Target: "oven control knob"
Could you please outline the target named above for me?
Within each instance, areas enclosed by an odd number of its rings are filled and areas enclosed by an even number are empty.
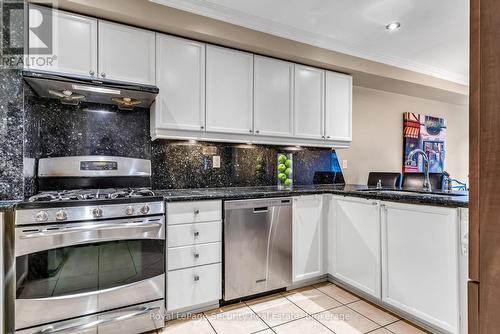
[[[140,210],[142,214],[148,214],[150,210],[150,208],[146,203]]]
[[[127,206],[125,209],[125,214],[128,215],[133,215],[134,213],[134,208],[131,206]]]
[[[102,217],[103,212],[102,209],[98,208],[94,208],[92,211],[92,213],[93,217],[97,218]]]
[[[36,213],[35,218],[37,222],[44,222],[48,220],[48,215],[47,211],[38,211],[40,212]]]
[[[55,216],[56,220],[60,221],[64,221],[67,220],[67,213],[65,211],[61,210],[57,211],[59,212],[56,212]]]

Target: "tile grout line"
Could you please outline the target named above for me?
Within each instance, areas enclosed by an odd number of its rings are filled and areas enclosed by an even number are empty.
[[[277,327],[294,321],[302,319],[308,316],[309,314],[304,310],[294,303],[284,296],[281,295],[282,294],[280,291],[280,295],[288,301],[296,306],[306,314],[305,316],[295,319],[288,321],[286,321],[278,325],[274,326],[275,327]],[[251,307],[247,305],[267,326],[272,330],[273,326],[272,328],[268,323],[257,314]],[[245,304],[246,306],[246,301]]]
[[[395,323],[399,321],[403,321],[402,320],[401,318],[396,319],[398,320],[389,323],[383,326],[384,328]]]
[[[213,330],[215,334],[218,334],[215,328],[210,321],[206,315],[206,313],[205,312],[201,312],[203,313],[203,316],[207,321],[210,326]]]
[[[322,293],[334,299],[340,303],[341,303],[341,306],[335,307],[327,310],[331,310],[339,307],[344,306],[356,313],[369,320],[374,323],[380,327],[371,331],[370,332],[383,328],[389,330],[392,334],[393,332],[386,328],[385,327],[390,325],[396,322],[401,320],[399,317],[396,321],[386,324],[387,325],[382,325],[378,323],[372,319],[360,313],[351,307],[348,306],[359,301],[363,301],[371,305],[368,301],[362,298],[357,295],[347,291],[349,293],[350,293],[355,296],[359,299],[345,304],[334,298],[330,296],[316,287],[317,286],[312,285],[313,287]],[[341,289],[345,291],[345,290],[330,282],[329,283],[336,286]],[[387,313],[389,313],[384,310],[381,310]],[[320,312],[319,312],[315,314],[322,313]]]
[[[307,314],[307,317],[311,318],[315,321],[317,322],[331,332],[335,334],[335,332],[333,331],[313,316],[314,315],[323,312],[328,311],[326,310],[311,314],[305,310],[301,308],[301,307],[285,296],[282,296],[285,298],[300,309]],[[333,298],[327,295],[329,297],[333,299]],[[334,300],[338,302],[335,298]],[[299,320],[301,319],[297,319],[295,320]],[[322,293],[321,290],[320,292]],[[274,326],[277,327],[279,326]],[[313,288],[315,288],[314,286]]]
[[[362,299],[360,299],[347,303],[346,304],[335,298],[320,290],[320,289],[313,285],[311,285],[312,287],[320,292],[325,295],[333,299],[342,305],[345,305],[356,302],[356,301],[360,300]],[[328,282],[329,283],[336,286],[336,287],[341,288],[336,285],[332,283]],[[351,292],[345,291],[349,293]],[[358,296],[355,297],[359,298]]]
[[[379,326],[381,326],[381,328],[386,326],[386,325],[382,325],[378,323],[372,319],[367,316],[364,315],[352,308],[347,305],[343,305],[346,307],[356,313],[369,320]],[[395,321],[395,322],[400,320],[399,319]],[[389,323],[391,324],[392,323],[394,322]],[[387,324],[387,326],[388,325],[390,324]]]
[[[243,304],[247,307],[262,321],[268,328],[272,330],[271,326],[269,326],[269,324],[263,319],[248,305],[246,301],[244,301]],[[254,332],[257,333],[259,332]]]

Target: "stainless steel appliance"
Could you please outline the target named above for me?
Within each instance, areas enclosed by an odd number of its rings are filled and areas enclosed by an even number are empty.
[[[23,71],[23,75],[24,79],[39,96],[48,98],[57,99],[64,104],[77,105],[81,102],[91,102],[117,105],[120,109],[129,110],[138,107],[149,108],[159,92],[158,88],[154,86],[144,85],[139,85],[102,79],[82,77],[71,75],[64,75],[42,71]]]
[[[292,207],[290,198],[272,198],[270,199],[260,199],[229,201],[224,203],[224,214],[224,297],[226,301],[290,286],[292,282]]]
[[[39,333],[139,333],[163,327],[165,271],[165,224],[163,198],[157,196],[149,189],[151,172],[150,161],[117,157],[86,156],[77,157],[40,159],[38,172],[39,184],[43,191],[20,204],[15,214],[15,224],[8,233],[8,243],[14,245],[14,253],[7,270],[7,288],[11,297],[9,308],[15,312],[8,314],[16,333],[30,334]],[[108,187],[115,184],[140,186],[140,188],[118,188],[73,189],[99,186]],[[64,187],[56,191],[51,188]]]

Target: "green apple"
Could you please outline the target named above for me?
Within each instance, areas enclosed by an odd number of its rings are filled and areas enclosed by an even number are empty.
[[[292,163],[292,161],[288,159],[288,160],[285,161],[285,166],[288,168],[290,168]]]
[[[287,167],[283,164],[279,164],[278,167],[278,171],[281,173],[285,172],[286,168]]]
[[[285,186],[291,186],[293,182],[292,179],[286,179],[284,183]]]
[[[287,168],[285,171],[286,176],[289,177],[290,177],[292,172],[291,168]]]
[[[278,162],[281,164],[284,164],[286,162],[287,158],[286,156],[282,154],[282,156],[281,154],[278,158]]]
[[[278,180],[282,182],[285,182],[287,178],[287,176],[283,173],[279,173],[278,176]]]

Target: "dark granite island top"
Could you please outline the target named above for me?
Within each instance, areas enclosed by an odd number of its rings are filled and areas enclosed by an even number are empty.
[[[447,194],[440,196],[416,192],[408,193],[403,193],[398,191],[384,192],[379,192],[374,189],[370,189],[365,185],[311,185],[307,186],[295,186],[289,190],[280,189],[276,186],[254,187],[207,188],[187,189],[175,189],[155,190],[156,193],[163,196],[167,202],[182,201],[207,200],[215,199],[230,200],[294,196],[317,194],[331,194],[345,196],[349,196],[413,204],[420,204],[453,207],[468,207],[468,195],[465,191],[460,194],[463,196],[454,196]]]

